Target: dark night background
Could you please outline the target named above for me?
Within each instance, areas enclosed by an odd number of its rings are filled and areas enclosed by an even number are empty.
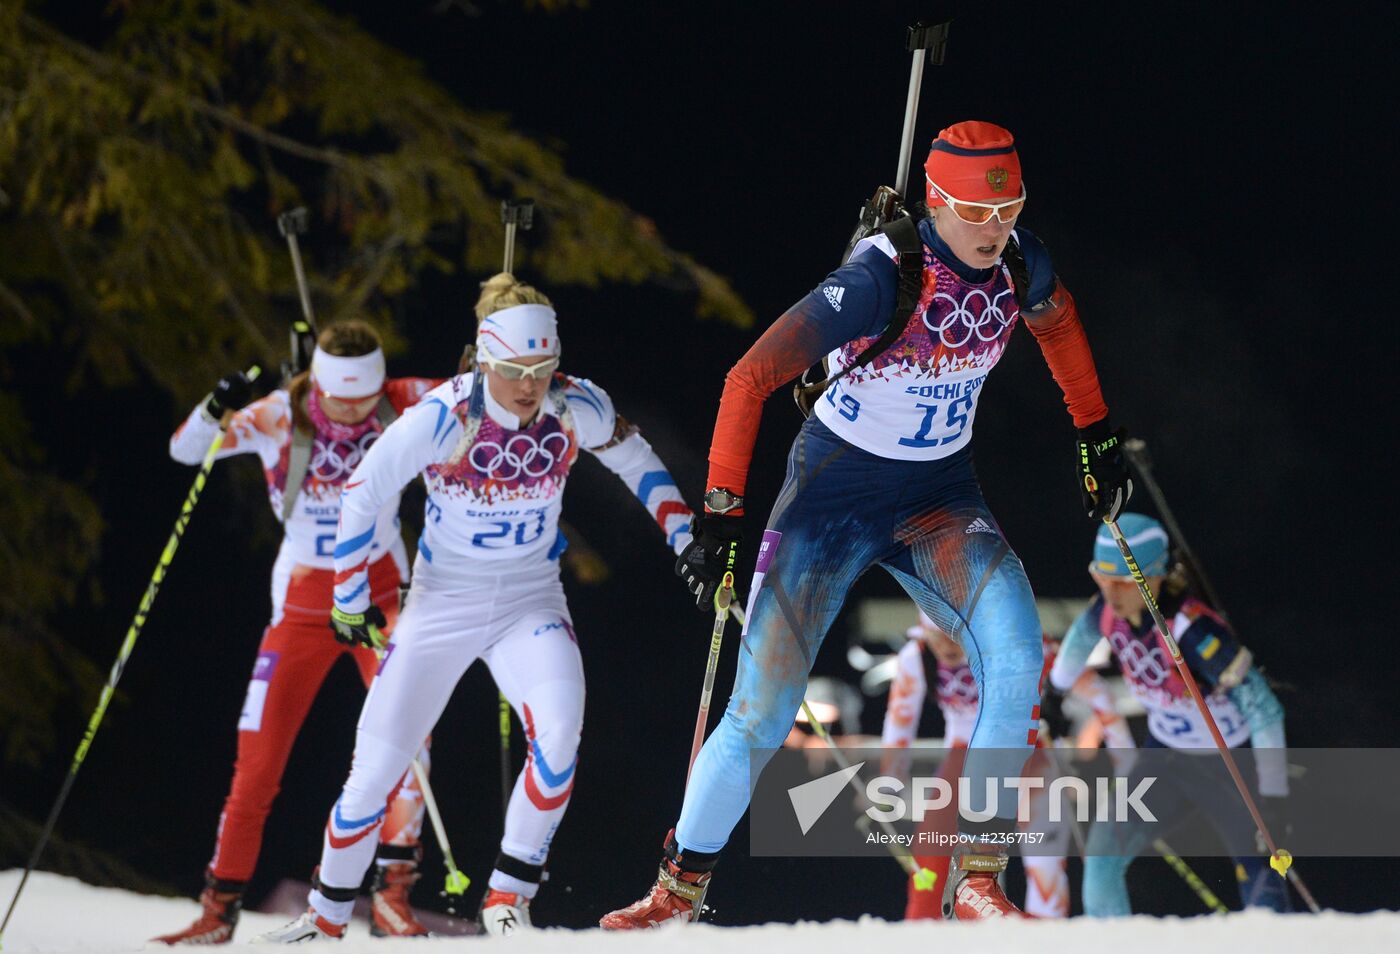
[[[1394,626],[1382,582],[1393,579],[1388,388],[1396,350],[1385,203],[1395,131],[1394,4],[1330,5],[1300,20],[1267,6],[1090,4],[1062,13],[1049,5],[983,4],[956,9],[946,65],[925,74],[914,169],[938,129],[967,117],[995,121],[1015,131],[1031,200],[1020,222],[1044,238],[1085,322],[1113,418],[1150,443],[1159,480],[1249,647],[1284,690],[1289,742],[1304,746],[1388,746],[1396,743]],[[559,307],[567,370],[600,382],[660,451],[693,504],[702,490],[708,441],[725,371],[769,321],[835,267],[860,203],[893,173],[908,72],[903,27],[941,11],[917,3],[612,3],[551,15],[482,2],[474,15],[417,2],[336,4],[475,106],[507,112],[526,133],[565,143],[570,172],[654,219],[669,241],[730,278],[760,318],[750,331],[691,319],[689,300],[659,288],[546,289]],[[61,832],[194,895],[231,772],[237,718],[256,641],[265,623],[276,530],[250,460],[218,466],[58,827]],[[592,461],[576,470],[564,512],[611,564],[612,580],[593,589],[567,581],[590,686],[577,789],[551,855],[551,880],[535,906],[537,922],[579,926],[638,896],[653,877],[661,840],[678,812],[709,626],[687,603],[654,527],[619,482]],[[166,437],[186,410],[153,391],[133,389],[94,405],[81,397],[33,406],[42,426],[67,429],[71,472],[91,479],[110,525],[98,574],[106,602],[73,614],[67,629],[106,671],[193,475],[166,457]],[[981,402],[975,447],[986,496],[1041,596],[1084,596],[1092,527],[1080,512],[1071,474],[1071,425],[1035,342],[1020,332]],[[749,860],[741,822],[709,895],[719,924],[902,911],[902,874],[887,862]],[[296,748],[267,833],[251,902],[284,877],[305,878],[317,857],[324,818],[346,773],[361,691],[347,663],[334,670]],[[435,733],[433,783],[475,908],[500,832],[494,687],[479,666],[465,678]],[[401,318],[412,349],[391,363],[391,374],[449,375],[468,335],[478,276],[428,276]],[[1304,860],[1299,866],[1324,905],[1349,910],[1397,906],[1394,863]],[[749,489],[751,538],[778,489],[798,414],[781,392],[765,414]],[[36,818],[46,813],[89,712],[79,712],[44,770],[7,779],[4,796]],[[1141,910],[1191,912],[1200,906],[1159,862],[1140,862],[1131,880]],[[846,620],[835,627],[816,671],[842,672]],[[429,856],[416,900],[432,907],[441,869],[429,835]],[[852,597],[897,595],[893,580],[873,572]],[[1225,863],[1202,861],[1201,872],[1230,901]],[[727,694],[737,639],[731,629],[716,699]]]

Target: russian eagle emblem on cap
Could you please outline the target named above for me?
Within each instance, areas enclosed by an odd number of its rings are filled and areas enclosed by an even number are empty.
[[[1000,193],[1005,189],[1008,181],[1009,175],[1006,169],[999,166],[986,171],[986,181],[994,192]]]

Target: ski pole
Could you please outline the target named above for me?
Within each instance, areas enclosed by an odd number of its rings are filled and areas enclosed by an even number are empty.
[[[1167,650],[1205,722],[1240,795],[1270,853],[1269,864],[1279,875],[1292,882],[1307,905],[1315,913],[1320,913],[1321,909],[1299,876],[1290,873],[1293,860],[1290,853],[1276,845],[1227,745],[1175,640],[1123,534],[1114,520],[1106,517],[1104,521],[1118,546],[1158,631],[1158,635]],[[1084,477],[1086,489],[1092,494],[1098,489],[1092,474]]]
[[[919,865],[913,855],[898,842],[897,834],[889,823],[883,820],[878,822],[887,837],[884,842],[891,854],[913,879],[917,891],[933,891],[938,875],[930,869]],[[804,698],[801,708],[818,737],[827,745],[839,767],[848,772],[852,767],[821,722],[816,719]],[[729,603],[729,612],[741,626],[746,625],[746,616],[736,593]],[[849,784],[860,796],[865,797],[857,774],[853,772],[849,779]]]
[[[444,857],[444,864],[447,871],[444,894],[461,896],[470,885],[470,879],[456,865],[450,846],[445,828],[425,770],[420,760],[415,758],[412,763],[412,768],[417,781],[439,845]]]
[[[1145,441],[1133,437],[1124,443],[1124,451],[1154,503],[1166,526],[1171,539],[1176,545],[1189,569],[1210,604],[1229,625],[1228,614],[1198,559],[1186,539],[1153,474],[1152,461]]]
[[[1229,910],[1189,866],[1183,859],[1174,853],[1164,840],[1159,838],[1153,841],[1153,846],[1162,856],[1167,863],[1187,884],[1212,914],[1228,914]]]
[[[501,794],[503,819],[507,813],[512,792],[514,779],[512,769],[511,747],[512,735],[511,706],[503,692],[498,692],[499,735],[500,740]]]
[[[151,609],[210,473],[217,454],[223,442],[228,424],[234,412],[226,411],[219,422],[219,430],[208,448],[150,580],[109,674],[65,778],[0,926],[1,939],[32,871],[38,863],[106,711],[123,671]],[[250,382],[260,376],[260,368],[255,365],[245,373]]]
[[[880,819],[878,823],[886,836],[886,845],[891,854],[912,878],[917,891],[933,891],[938,875],[930,869],[920,866],[912,854],[898,842],[897,834],[889,822]],[[814,731],[827,746],[838,766],[844,771],[851,772],[847,783],[860,797],[865,798],[864,790],[858,774],[832,739],[824,725],[818,720],[804,698],[801,707]]]
[[[288,380],[303,369],[309,362],[317,334],[316,322],[309,291],[309,287],[300,251],[298,236],[308,231],[308,213],[306,208],[298,207],[278,216],[278,231],[286,238],[291,256],[302,312],[302,318],[293,320],[290,330],[290,362],[284,370],[284,379]]]
[[[1068,820],[1072,838],[1081,858],[1087,857],[1087,850],[1086,839],[1080,827],[1077,815],[1071,815]],[[1059,775],[1066,775],[1070,774],[1060,756],[1060,746],[1053,740],[1046,750],[1053,764],[1055,772]],[[1041,738],[1050,739],[1052,735],[1048,722],[1041,718],[1038,731]],[[1070,791],[1067,789],[1061,792],[1062,804],[1069,799]]]
[[[470,885],[470,878],[457,867],[430,783],[427,771],[419,758],[413,757],[411,766],[431,822],[435,838],[444,857],[444,865],[447,871],[443,894],[461,896]],[[375,648],[375,655],[382,662],[386,650]]]
[[[722,579],[721,584],[714,597],[714,622],[704,678],[701,698],[693,738],[687,773],[687,782],[704,741],[710,706],[725,626],[731,609],[735,602],[733,589],[734,581],[733,573],[727,571]]]

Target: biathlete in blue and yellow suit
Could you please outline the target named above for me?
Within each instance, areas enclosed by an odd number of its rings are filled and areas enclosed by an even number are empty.
[[[1012,134],[987,122],[963,122],[940,132],[925,164],[930,217],[918,223],[925,257],[921,298],[901,335],[872,362],[830,384],[790,450],[787,480],[773,509],[758,557],[736,681],[723,721],[708,739],[693,769],[678,825],[667,843],[658,881],[643,900],[602,918],[604,928],[626,929],[697,917],[717,857],[749,803],[751,751],[780,747],[800,706],[812,661],[855,579],[875,564],[891,573],[925,612],[964,648],[983,702],[964,769],[975,793],[990,776],[1016,775],[1036,740],[1042,647],[1034,600],[1024,570],[989,512],[975,476],[970,447],[973,420],[982,387],[1021,318],[1036,336],[1079,432],[1080,469],[1099,489],[1085,501],[1091,517],[1115,516],[1132,490],[1073,299],[1056,277],[1046,250],[1029,231],[1015,230],[1028,268],[1027,309],[1020,308],[1003,254],[1026,198]],[[703,610],[738,551],[745,484],[764,400],[777,388],[825,355],[834,371],[849,368],[892,320],[899,270],[890,240],[878,234],[861,242],[842,266],[775,322],[727,376],[711,449],[706,512],[693,522],[695,538],[676,565]],[[956,917],[971,918],[1017,913],[995,882],[1008,859],[992,839],[1013,829],[1012,817],[963,823],[965,833],[989,836],[982,845],[959,853],[945,898]]]
[[[1125,512],[1118,523],[1198,685],[1226,746],[1254,748],[1252,766],[1264,819],[1282,817],[1289,792],[1283,707],[1246,649],[1219,615],[1194,594],[1169,568],[1170,542],[1164,527],[1151,517]],[[1127,685],[1147,712],[1147,748],[1215,752],[1216,746],[1209,728],[1157,634],[1154,623],[1115,541],[1105,526],[1098,532],[1089,571],[1100,592],[1069,628],[1046,683],[1042,709],[1053,728],[1062,695],[1086,668],[1089,655],[1101,639],[1108,641]],[[1158,838],[1173,839],[1173,830],[1197,816],[1205,817],[1235,861],[1242,906],[1291,911],[1286,882],[1271,871],[1255,841],[1255,825],[1217,758],[1194,756],[1171,761],[1172,772],[1163,772],[1158,761],[1150,772],[1171,795],[1154,801],[1156,820],[1092,826],[1083,867],[1083,905],[1087,916],[1126,916],[1132,913],[1126,881],[1127,867]],[[1146,771],[1128,778],[1129,790]]]

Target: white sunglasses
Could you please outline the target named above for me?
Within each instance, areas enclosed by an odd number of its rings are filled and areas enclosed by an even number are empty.
[[[548,381],[560,364],[560,360],[557,356],[545,361],[529,365],[502,359],[495,358],[485,347],[480,347],[478,357],[482,363],[505,379],[514,381],[523,379]]]
[[[999,203],[972,202],[956,199],[943,190],[926,175],[926,180],[929,186],[942,198],[957,217],[968,224],[978,225],[985,224],[994,216],[1002,224],[1012,224],[1023,209],[1026,201],[1026,192],[1023,184],[1021,197]]]

